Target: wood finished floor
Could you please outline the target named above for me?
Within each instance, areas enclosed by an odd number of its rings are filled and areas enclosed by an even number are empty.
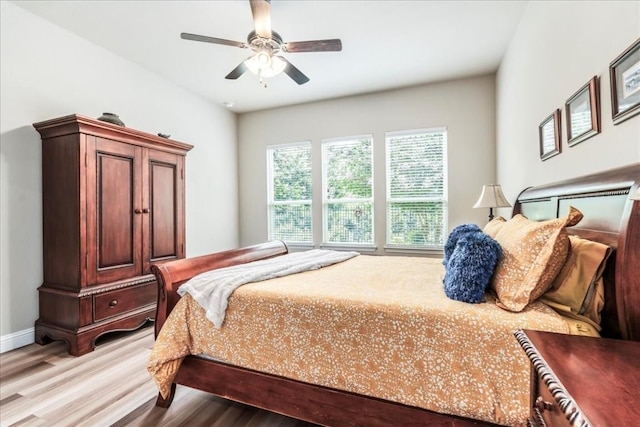
[[[33,344],[0,355],[0,427],[35,426],[57,427],[104,426],[122,427],[127,426],[254,427],[310,427],[314,425],[244,405],[232,402],[186,387],[178,386],[175,398],[169,409],[155,407],[157,389],[145,368],[153,343],[153,327],[147,327],[135,332],[108,334],[93,352],[77,358],[69,355],[63,342],[56,342],[43,346]]]

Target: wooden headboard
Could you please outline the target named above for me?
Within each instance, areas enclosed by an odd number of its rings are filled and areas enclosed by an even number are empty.
[[[528,188],[521,192],[514,206],[513,215],[520,213],[532,220],[544,220],[566,216],[570,205],[582,211],[584,216],[578,225],[568,228],[570,233],[609,245],[613,250],[605,271],[605,307],[602,314],[602,336],[640,341],[640,201],[630,200],[629,195],[634,193],[640,185],[640,162],[628,166],[551,184]]]

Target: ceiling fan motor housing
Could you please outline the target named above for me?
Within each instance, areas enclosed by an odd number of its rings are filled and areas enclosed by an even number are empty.
[[[282,46],[283,42],[281,36],[276,32],[272,30],[272,36],[270,39],[259,36],[255,31],[251,31],[247,37],[248,45],[253,51],[258,52],[266,50],[272,53],[271,54],[277,53],[282,50]]]

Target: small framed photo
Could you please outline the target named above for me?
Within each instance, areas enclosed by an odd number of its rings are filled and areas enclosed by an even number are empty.
[[[565,107],[566,115],[567,141],[569,146],[575,145],[599,133],[600,133],[600,109],[599,78],[595,76],[566,101]]]
[[[610,74],[612,105],[612,115],[614,124],[618,124],[639,113],[640,113],[640,39],[638,39],[618,57],[611,63],[609,68]]]
[[[541,160],[546,160],[560,153],[560,109],[557,109],[539,125],[540,155]]]

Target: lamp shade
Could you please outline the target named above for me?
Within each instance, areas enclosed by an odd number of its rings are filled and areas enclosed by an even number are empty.
[[[630,194],[629,198],[632,200],[640,200],[640,187],[638,187],[634,193]]]
[[[476,203],[473,207],[476,208],[486,208],[505,207],[509,207],[511,206],[505,197],[503,193],[500,185],[492,184],[490,185],[484,185],[480,197]]]

